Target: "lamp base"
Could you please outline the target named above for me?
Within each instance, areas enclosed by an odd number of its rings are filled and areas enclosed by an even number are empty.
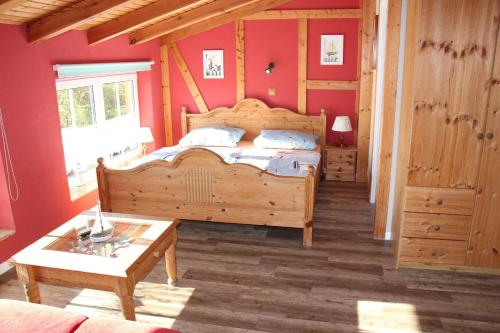
[[[147,152],[147,146],[144,142],[142,145],[143,157],[146,156]]]
[[[339,135],[337,146],[343,148],[347,147],[348,146],[344,144],[344,139],[345,141],[344,135],[340,134],[342,135]]]

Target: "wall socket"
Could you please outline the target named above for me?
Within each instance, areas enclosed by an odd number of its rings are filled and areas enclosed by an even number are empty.
[[[271,96],[275,96],[276,94],[276,89],[274,88],[268,88],[268,95]]]

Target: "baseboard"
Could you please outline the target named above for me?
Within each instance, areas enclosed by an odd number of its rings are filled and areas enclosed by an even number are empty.
[[[13,267],[11,263],[7,261],[0,264],[0,275],[2,275],[8,271]]]

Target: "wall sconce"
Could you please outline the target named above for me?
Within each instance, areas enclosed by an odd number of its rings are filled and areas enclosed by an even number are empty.
[[[271,74],[275,66],[273,62],[270,62],[268,66],[265,68],[265,72],[267,75]]]

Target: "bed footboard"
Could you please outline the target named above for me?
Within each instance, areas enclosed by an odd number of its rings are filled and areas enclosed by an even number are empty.
[[[148,162],[130,170],[115,170],[106,168],[102,158],[98,159],[97,176],[99,193],[102,209],[106,211],[193,220],[303,228],[304,232],[303,241],[304,246],[312,246],[312,222],[316,188],[320,170],[310,167],[306,177],[277,176],[250,165],[242,164],[227,164],[216,154],[204,148],[192,148],[181,153],[171,162],[160,160]]]

